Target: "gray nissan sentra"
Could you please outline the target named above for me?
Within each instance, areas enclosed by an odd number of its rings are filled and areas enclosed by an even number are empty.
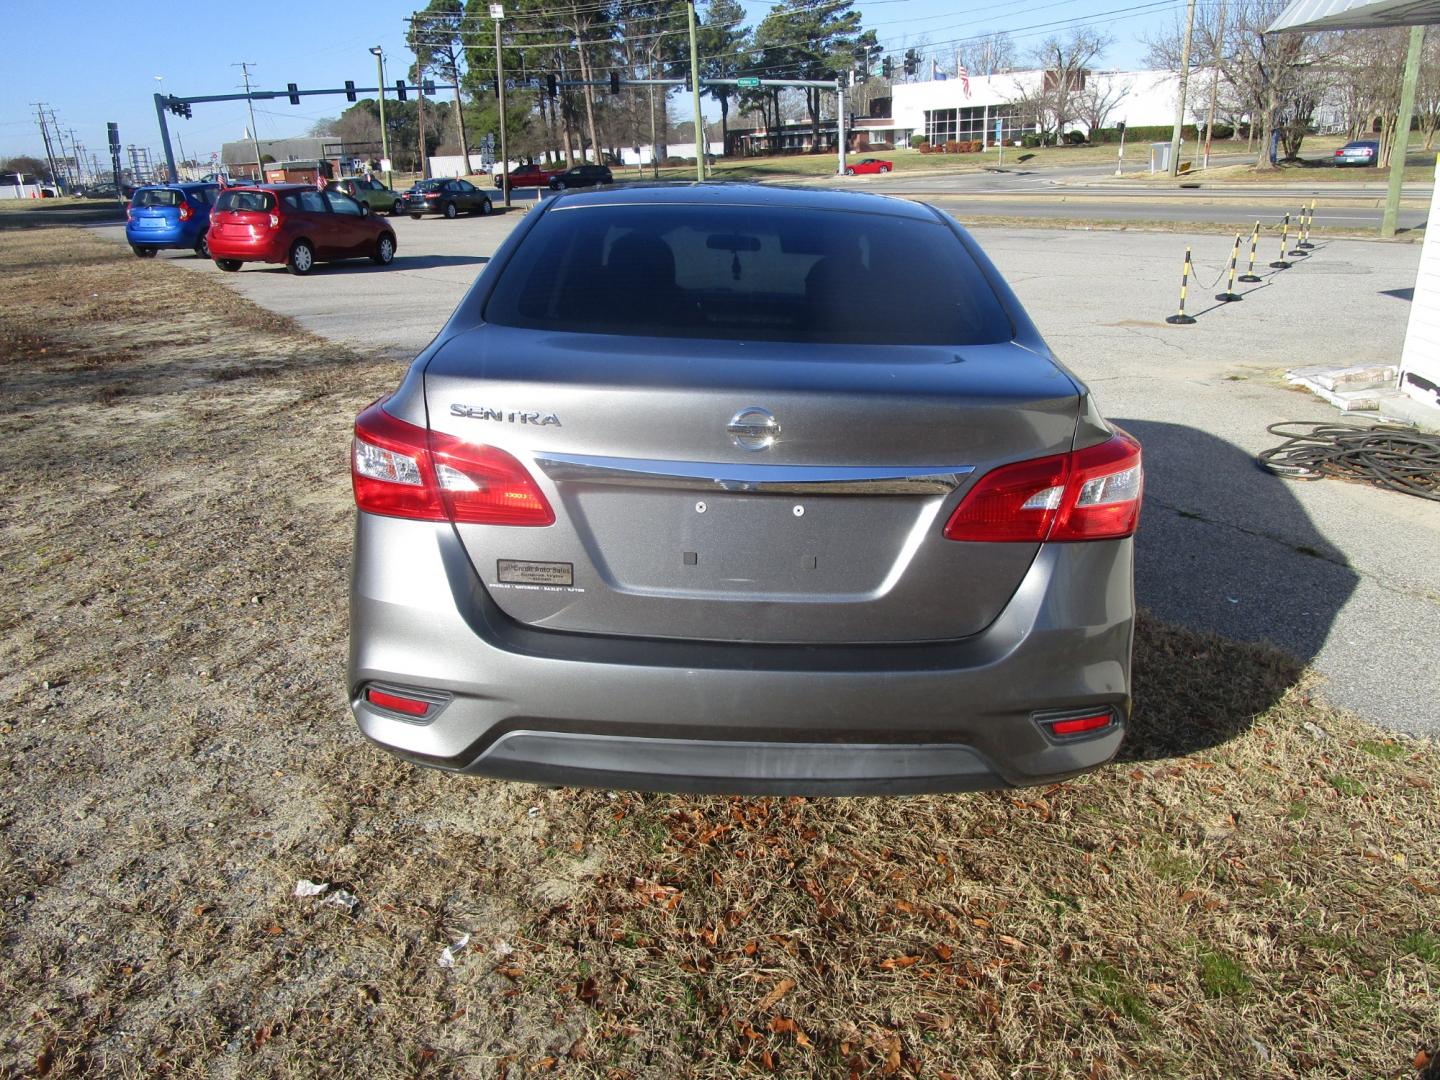
[[[926,206],[869,195],[726,184],[618,189],[550,199],[522,220],[397,389],[357,417],[352,456],[356,517],[348,694],[363,734],[415,763],[512,780],[668,791],[798,794],[917,793],[1045,783],[1097,767],[1115,755],[1128,721],[1134,617],[1132,547],[1143,487],[1139,444],[1101,418],[1085,386],[1056,360],[992,264],[954,220]]]

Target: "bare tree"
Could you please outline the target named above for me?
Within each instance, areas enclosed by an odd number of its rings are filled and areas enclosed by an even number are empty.
[[[1091,74],[1086,80],[1086,85],[1075,98],[1075,114],[1079,121],[1086,125],[1088,138],[1093,141],[1097,132],[1105,126],[1105,122],[1117,106],[1129,94],[1129,87],[1111,78]]]
[[[1005,31],[996,31],[963,45],[960,50],[960,58],[970,75],[990,76],[1010,70],[1017,66],[1017,52],[1013,41]]]
[[[1085,89],[1089,69],[1115,40],[1113,36],[1096,29],[1082,26],[1073,28],[1065,35],[1050,36],[1032,52],[1032,59],[1043,71],[1041,84],[1026,94],[1021,104],[1041,132],[1052,132],[1058,137],[1077,117],[1078,99]]]

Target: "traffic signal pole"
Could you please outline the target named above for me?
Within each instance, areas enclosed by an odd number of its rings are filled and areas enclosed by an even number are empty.
[[[156,92],[153,96],[169,176],[172,183],[178,181],[179,177],[175,157],[167,124],[166,113],[168,97]]]
[[[705,145],[703,119],[701,108],[701,86],[699,74],[696,22],[696,0],[689,0],[687,7],[689,26],[689,37],[691,68],[691,81],[693,90],[696,160],[697,180],[703,182],[705,178]]]

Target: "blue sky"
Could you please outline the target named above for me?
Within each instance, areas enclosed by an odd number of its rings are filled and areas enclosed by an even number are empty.
[[[122,144],[146,145],[159,152],[159,136],[151,97],[157,90],[184,95],[236,92],[242,75],[235,62],[253,61],[253,82],[260,89],[281,90],[292,80],[303,87],[333,87],[349,79],[372,86],[376,69],[368,48],[379,43],[387,53],[387,80],[393,84],[413,60],[404,45],[405,17],[423,3],[348,0],[344,3],[268,2],[123,6],[86,0],[61,5],[43,2],[7,4],[7,64],[0,96],[0,158],[25,153],[43,156],[33,102],[42,101],[55,110],[61,129],[74,129],[78,141],[104,159],[106,121],[119,122]],[[1172,20],[1184,0],[977,0],[856,0],[867,27],[875,28],[886,47],[903,49],[926,37],[939,51],[953,55],[952,40],[995,30],[1010,30],[1022,52],[1057,27],[1044,25],[1076,19],[1104,23],[1118,41],[1105,56],[1107,67],[1137,67],[1146,51],[1138,36]],[[244,102],[197,106],[191,120],[171,119],[189,157],[202,157],[243,136],[248,123]],[[295,107],[284,99],[256,104],[257,127],[262,138],[302,134],[313,121],[338,114],[347,103],[340,98],[305,98]],[[742,0],[756,23],[769,8],[770,0]]]

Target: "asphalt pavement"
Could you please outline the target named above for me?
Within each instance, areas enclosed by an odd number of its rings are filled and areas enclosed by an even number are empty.
[[[1341,420],[1332,408],[1283,384],[1279,375],[1286,367],[1327,363],[1394,362],[1400,352],[1420,250],[1419,245],[1328,239],[1288,271],[1261,269],[1262,283],[1243,287],[1243,302],[1214,304],[1230,243],[1217,235],[978,227],[974,233],[1024,301],[1059,357],[1089,384],[1104,414],[1136,433],[1146,447],[1147,494],[1138,545],[1137,588],[1141,604],[1162,618],[1241,640],[1269,640],[1317,667],[1328,698],[1396,731],[1440,733],[1440,504],[1338,481],[1293,484],[1260,471],[1252,457],[1280,440],[1265,429],[1279,420]],[[334,340],[384,355],[411,355],[429,341],[521,214],[518,210],[485,218],[394,220],[400,253],[390,269],[362,262],[322,267],[303,279],[269,266],[222,275],[212,264],[180,253],[161,253],[187,270],[212,275],[254,301]],[[1191,327],[1166,324],[1177,303],[1183,248],[1193,245],[1196,274],[1190,289]],[[120,242],[120,229],[102,229]]]

